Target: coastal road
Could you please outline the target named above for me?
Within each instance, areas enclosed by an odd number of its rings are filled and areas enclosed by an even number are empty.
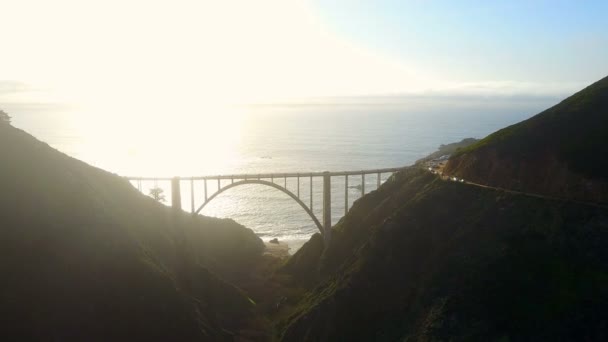
[[[495,187],[468,181],[460,178],[455,177],[451,177],[445,174],[441,175],[430,170],[430,172],[438,176],[441,180],[451,181],[472,186],[508,193],[538,198],[549,200],[557,201],[561,201],[575,203],[590,206],[601,208],[608,209],[608,205],[599,203],[589,202],[557,197],[549,196],[541,194],[525,192],[517,191],[503,188]]]

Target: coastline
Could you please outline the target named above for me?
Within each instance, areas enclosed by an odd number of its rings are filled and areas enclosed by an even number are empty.
[[[269,240],[263,240],[266,247],[265,254],[272,255],[278,257],[288,257],[296,253],[309,239],[286,239],[284,240],[278,239],[278,243],[274,243]]]
[[[288,244],[284,242],[274,243],[266,241],[264,241],[265,246],[264,255],[267,255],[283,259],[283,258],[287,258],[291,255],[290,252],[290,248]]]

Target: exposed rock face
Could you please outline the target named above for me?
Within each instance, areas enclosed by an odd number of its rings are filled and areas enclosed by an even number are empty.
[[[608,203],[608,160],[605,156],[604,148],[608,145],[608,78],[604,78],[553,107],[527,120],[499,131],[454,155],[443,170],[447,173],[474,182],[486,185],[536,193],[557,197],[574,199],[582,201]]]
[[[2,336],[9,340],[163,340],[167,341],[230,340],[241,321],[250,317],[252,304],[239,290],[216,275],[229,279],[263,251],[263,242],[251,231],[231,221],[192,216],[182,212],[177,213],[140,194],[124,179],[80,162],[56,151],[23,132],[8,125],[0,125],[0,277],[0,316],[3,322]]]

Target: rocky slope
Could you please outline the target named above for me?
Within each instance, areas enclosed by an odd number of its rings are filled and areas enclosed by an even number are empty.
[[[527,120],[498,131],[477,143],[459,152],[449,160],[443,172],[477,183],[521,191],[527,191],[551,196],[575,199],[583,201],[608,203],[608,161],[603,150],[608,144],[608,77],[593,84],[551,108]]]
[[[3,322],[2,336],[6,340],[169,340],[173,341],[186,340],[231,340],[242,322],[251,318],[253,304],[241,291],[226,281],[248,267],[250,262],[262,252],[263,244],[251,231],[231,221],[197,217],[181,212],[177,213],[138,193],[127,181],[64,155],[25,133],[6,124],[0,124],[0,272],[2,279],[0,289],[0,316]]]

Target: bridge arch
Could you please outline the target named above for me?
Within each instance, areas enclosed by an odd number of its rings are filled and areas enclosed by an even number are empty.
[[[199,214],[205,206],[220,194],[228,190],[241,185],[252,184],[256,184],[269,186],[274,188],[286,194],[299,204],[311,218],[321,233],[325,236],[323,227],[318,219],[310,209],[306,205],[300,198],[287,189],[275,183],[263,180],[257,180],[253,179],[249,180],[244,180],[232,183],[220,189],[208,198],[195,212],[195,214]]]

